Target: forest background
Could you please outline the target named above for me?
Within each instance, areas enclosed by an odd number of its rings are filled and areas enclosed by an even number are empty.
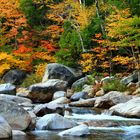
[[[140,6],[140,0],[67,0],[0,0],[0,77],[4,76],[4,73],[11,69],[16,69],[18,68],[32,74],[36,77],[42,77],[47,63],[57,62],[72,67],[81,68],[84,73],[99,73],[112,75],[113,74],[120,74],[130,73],[136,70],[140,72]]]

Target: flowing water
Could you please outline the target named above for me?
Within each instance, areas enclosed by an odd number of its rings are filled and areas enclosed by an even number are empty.
[[[11,139],[14,140],[140,140],[140,119],[132,118],[127,118],[116,116],[111,116],[109,112],[107,112],[107,111],[103,113],[102,114],[100,110],[96,110],[81,108],[71,108],[71,112],[72,111],[69,115],[65,115],[65,117],[71,119],[75,120],[79,123],[85,122],[89,125],[90,133],[92,133],[88,136],[84,137],[71,137],[73,136],[62,137],[58,136],[58,133],[61,131],[37,131],[27,132],[27,136],[16,136]]]

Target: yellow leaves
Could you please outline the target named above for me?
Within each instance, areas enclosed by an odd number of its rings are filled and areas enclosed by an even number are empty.
[[[87,53],[85,53],[81,55],[82,59],[82,60],[79,61],[79,62],[83,69],[83,72],[89,72],[93,69],[94,65],[93,58],[93,54]]]
[[[2,64],[0,66],[0,76],[2,76],[2,74],[3,74],[8,70],[10,69],[10,65],[6,63]]]
[[[45,73],[46,63],[42,63],[40,64],[35,66],[35,75],[39,77],[43,77],[44,71]]]
[[[13,57],[4,52],[1,52],[0,55],[0,61],[3,60],[7,59],[11,59]]]
[[[14,59],[14,56],[8,54],[3,52],[1,52],[0,55],[0,65],[1,63],[0,68],[0,76],[4,74],[4,71],[5,73],[7,69],[8,70],[12,68],[18,68],[24,70],[26,70],[27,65],[26,65],[25,61],[16,59],[15,57]]]
[[[113,58],[112,61],[122,65],[127,65],[131,62],[133,61],[133,57],[125,57],[121,56],[117,56]]]

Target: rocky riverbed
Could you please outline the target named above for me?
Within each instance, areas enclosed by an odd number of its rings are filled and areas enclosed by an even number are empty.
[[[101,87],[97,89],[97,84],[95,85],[96,89],[95,91],[94,85],[89,85],[85,84],[87,78],[85,77],[75,82],[72,80],[76,78],[76,74],[70,69],[65,66],[57,64],[50,65],[46,68],[46,72],[41,83],[37,83],[30,86],[26,88],[18,87],[10,83],[5,83],[0,85],[0,125],[1,123],[0,132],[0,139],[6,138],[9,140],[13,139],[14,140],[38,140],[36,139],[45,140],[51,139],[66,140],[72,140],[74,136],[76,140],[93,140],[91,139],[100,140],[104,139],[107,140],[126,140],[130,139],[139,140],[140,138],[140,98],[138,94],[134,95],[126,95],[126,93],[118,91],[112,91],[105,93]],[[77,92],[73,92],[73,89],[75,89],[79,86],[83,85],[83,90]],[[113,78],[111,77],[106,77],[100,81],[105,84],[108,80]],[[135,91],[140,89],[135,82]],[[91,96],[91,91],[97,92]],[[133,80],[128,77],[129,82]],[[126,78],[121,81],[126,82]]]

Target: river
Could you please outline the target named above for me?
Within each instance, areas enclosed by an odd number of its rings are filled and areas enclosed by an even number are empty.
[[[27,135],[25,136],[15,136],[11,139],[14,140],[140,140],[140,119],[132,118],[128,118],[116,116],[111,116],[109,112],[107,111],[106,111],[102,113],[99,111],[90,109],[80,108],[71,108],[72,112],[68,115],[65,115],[65,117],[71,119],[75,120],[79,123],[84,122],[90,122],[89,125],[90,132],[91,134],[87,136],[83,137],[74,137],[70,136],[64,137],[59,136],[58,133],[61,131],[42,131],[34,130],[36,131],[27,132]],[[10,139],[5,139],[8,140],[12,140]],[[95,125],[96,123],[96,127]]]

